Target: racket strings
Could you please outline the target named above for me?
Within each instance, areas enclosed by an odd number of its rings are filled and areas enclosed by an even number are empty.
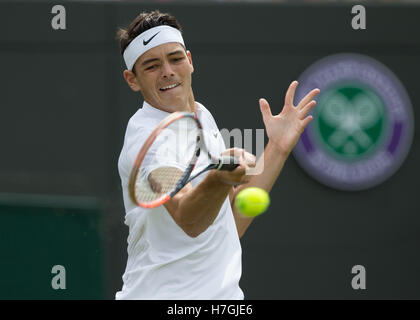
[[[137,199],[141,202],[150,202],[170,193],[175,187],[177,183],[182,177],[183,173],[180,169],[173,167],[159,167],[151,172],[148,176],[146,180],[139,175],[136,182],[135,195]]]
[[[193,170],[196,160],[199,156],[201,133],[201,128],[193,118],[189,117],[183,117],[172,122],[166,127],[157,132],[152,144],[148,148],[145,152],[142,162],[139,166],[133,184],[134,190],[133,194],[137,202],[141,204],[147,205],[151,203],[158,204],[156,203],[168,196],[185,182],[184,178]]]

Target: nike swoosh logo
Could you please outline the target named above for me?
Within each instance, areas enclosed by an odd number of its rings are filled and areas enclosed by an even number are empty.
[[[146,41],[147,40],[143,40],[143,45],[145,46],[157,35],[160,31],[154,35],[148,40]]]
[[[216,139],[218,135],[218,134],[219,133],[215,132],[213,134]]]

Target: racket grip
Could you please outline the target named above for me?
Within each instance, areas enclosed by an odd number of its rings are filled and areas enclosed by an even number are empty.
[[[238,167],[239,165],[237,158],[232,156],[222,156],[219,161],[219,164],[217,168],[215,169],[220,170],[232,171]]]

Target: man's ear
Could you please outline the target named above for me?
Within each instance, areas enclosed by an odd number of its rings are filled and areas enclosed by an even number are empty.
[[[193,65],[191,52],[188,50],[186,52],[188,60],[191,66],[192,71],[190,72],[192,73],[194,72],[194,68]]]
[[[136,92],[141,91],[141,88],[138,82],[136,77],[132,71],[127,69],[123,73],[123,75],[128,85],[132,90]]]

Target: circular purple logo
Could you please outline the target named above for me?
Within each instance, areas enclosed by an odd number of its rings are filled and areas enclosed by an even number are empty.
[[[414,118],[410,100],[406,91],[401,83],[391,71],[382,64],[372,58],[357,54],[338,54],[321,59],[309,67],[298,79],[299,84],[295,97],[295,101],[300,101],[306,93],[315,88],[322,90],[317,99],[317,105],[311,113],[314,118],[303,133],[293,152],[295,159],[306,172],[320,182],[333,188],[343,190],[362,190],[380,184],[396,172],[406,157],[410,148],[414,131]]]

